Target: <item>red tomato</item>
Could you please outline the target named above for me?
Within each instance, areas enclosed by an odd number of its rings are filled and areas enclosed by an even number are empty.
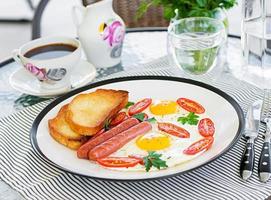
[[[200,140],[192,144],[187,148],[183,151],[183,153],[189,155],[193,155],[198,153],[204,150],[208,150],[211,146],[213,144],[214,138],[210,136],[211,137],[207,137]]]
[[[215,131],[214,123],[213,123],[211,119],[207,118],[203,118],[205,119],[201,119],[198,125],[198,130],[201,135],[205,137],[212,136],[214,135]]]
[[[133,105],[128,109],[128,113],[130,116],[140,113],[144,110],[152,103],[152,99],[150,98],[146,98],[142,100]]]
[[[139,160],[139,164],[144,165],[143,156],[137,155],[130,155],[127,157],[137,159]]]
[[[190,133],[186,130],[183,128],[178,126],[171,123],[158,123],[158,129],[172,135],[182,138],[188,138],[190,137]]]
[[[107,167],[133,167],[139,163],[140,162],[139,159],[126,157],[106,157],[108,158],[103,158],[97,159],[97,162],[101,165]]]
[[[105,128],[102,129],[94,135],[93,134],[92,138],[95,138],[100,135],[104,133],[105,131],[106,133]]]
[[[144,121],[148,120],[148,116],[145,112],[144,114],[144,118],[143,121]]]
[[[203,106],[196,102],[192,100],[185,98],[179,98],[177,101],[177,102],[179,105],[180,106],[184,109],[190,112],[193,112],[197,114],[201,114],[205,112],[205,108],[204,110]]]
[[[115,126],[119,124],[128,118],[127,117],[127,116],[125,112],[119,112],[119,114],[118,112],[112,120],[111,119],[110,126]]]

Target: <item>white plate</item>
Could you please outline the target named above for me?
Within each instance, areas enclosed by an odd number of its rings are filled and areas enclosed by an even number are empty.
[[[82,59],[74,69],[71,76],[71,87],[68,88],[66,87],[53,90],[51,89],[47,89],[41,88],[38,80],[24,68],[22,67],[13,73],[10,77],[9,81],[12,87],[20,92],[31,95],[43,97],[47,97],[60,95],[68,92],[77,88],[85,85],[89,83],[95,78],[96,74],[96,70],[94,66],[88,62]]]
[[[185,79],[170,77],[144,76],[140,77],[129,77],[107,80],[84,87],[67,94],[59,98],[45,108],[38,116],[34,122],[31,132],[31,143],[35,151],[46,161],[66,171],[95,178],[119,180],[139,180],[166,177],[186,172],[201,166],[210,162],[217,158],[230,149],[238,139],[243,128],[244,120],[243,113],[239,105],[229,96],[223,92],[211,86],[195,81]],[[214,136],[214,143],[211,149],[210,149],[194,159],[184,164],[174,167],[148,173],[144,172],[131,172],[115,171],[103,168],[86,160],[78,159],[75,152],[61,145],[51,138],[48,131],[48,119],[53,118],[62,106],[70,101],[79,93],[84,93],[96,90],[97,88],[120,89],[129,91],[129,100],[133,101],[147,97],[158,99],[176,99],[180,97],[184,97],[193,99],[199,102],[203,105],[214,122],[216,126],[216,132]]]

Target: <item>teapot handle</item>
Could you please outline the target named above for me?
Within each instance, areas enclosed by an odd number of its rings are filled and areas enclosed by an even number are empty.
[[[84,12],[85,13],[86,8],[82,6],[73,6],[72,9],[72,15],[73,21],[76,27],[78,28],[81,22],[80,21],[78,17],[77,12],[78,10],[81,14],[82,16]]]

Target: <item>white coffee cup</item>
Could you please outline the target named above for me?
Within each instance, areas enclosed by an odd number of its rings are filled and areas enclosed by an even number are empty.
[[[81,45],[79,40],[73,38],[65,37],[46,37],[34,40],[33,40],[25,44],[18,49],[13,51],[13,56],[14,60],[20,64],[30,73],[38,79],[41,87],[47,89],[56,89],[66,87],[70,87],[71,84],[70,81],[72,70],[79,62],[81,58]],[[36,49],[42,49],[46,46],[54,47],[58,45],[61,49],[61,45],[73,47],[73,50],[70,51],[61,56],[56,56],[52,58],[35,58],[35,56],[26,57],[26,53],[31,51],[31,49],[34,53]]]

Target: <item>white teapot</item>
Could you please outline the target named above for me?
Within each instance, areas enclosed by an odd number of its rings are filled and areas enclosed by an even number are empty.
[[[125,34],[125,25],[122,19],[113,11],[112,4],[112,0],[104,0],[93,4],[91,4],[86,7],[81,6],[77,6],[73,7],[73,18],[75,23],[77,27],[77,31],[79,39],[86,54],[87,59],[98,68],[103,67],[111,67],[119,64],[122,50],[122,46]],[[82,16],[81,22],[79,22],[77,14],[78,9],[81,12]]]

